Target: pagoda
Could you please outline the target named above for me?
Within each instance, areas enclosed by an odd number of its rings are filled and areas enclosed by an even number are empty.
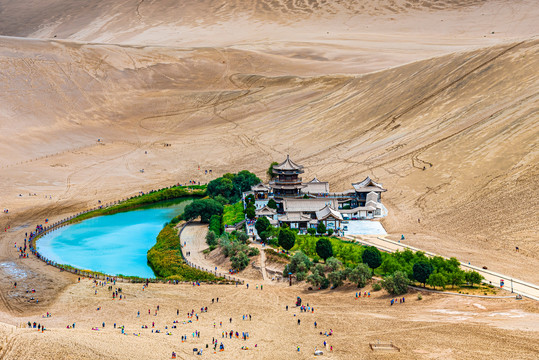
[[[298,176],[303,173],[304,173],[303,166],[295,163],[290,159],[288,154],[285,161],[273,167],[273,171],[275,175],[275,178],[269,182],[269,186],[272,190],[274,197],[278,202],[284,198],[294,197],[298,197],[302,196],[301,189],[305,187],[302,183],[302,178]]]

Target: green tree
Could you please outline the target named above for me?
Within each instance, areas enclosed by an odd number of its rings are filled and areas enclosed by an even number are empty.
[[[276,165],[278,165],[278,162],[272,162],[269,167],[267,171],[267,175],[270,180],[274,178],[276,175],[273,170],[273,167]]]
[[[234,186],[232,180],[224,177],[220,177],[209,182],[207,186],[207,192],[211,197],[215,197],[219,195],[224,197],[229,200],[232,196],[234,191]]]
[[[217,245],[217,238],[216,234],[212,231],[208,231],[208,232],[206,235],[206,242],[210,247],[213,246]]]
[[[396,271],[393,275],[389,275],[384,278],[381,283],[382,287],[391,295],[401,295],[408,292],[408,286],[410,281],[405,273],[400,271]]]
[[[294,246],[295,242],[296,235],[294,231],[290,230],[291,229],[282,228],[279,232],[278,238],[278,242],[280,246],[284,249],[288,251],[289,250]]]
[[[348,278],[351,282],[356,283],[358,288],[363,288],[372,277],[372,274],[370,269],[367,264],[361,263],[351,270],[348,276]]]
[[[326,227],[323,222],[319,222],[316,229],[318,234],[320,234],[320,235],[325,233],[326,231]]]
[[[325,275],[324,266],[320,264],[318,264],[312,269],[312,274],[307,277],[307,282],[308,282],[314,286],[320,288],[325,281],[326,280]]]
[[[325,238],[320,238],[316,243],[316,251],[317,255],[325,261],[329,258],[333,256],[333,250],[332,245],[329,239]]]
[[[239,198],[243,192],[251,190],[252,186],[259,184],[261,181],[255,174],[250,172],[246,170],[242,170],[235,175],[232,181],[233,183],[235,192],[238,197]]]
[[[474,283],[475,284],[480,284],[484,277],[477,272],[475,271],[469,271],[465,272],[465,280],[469,283],[470,283],[473,288]]]
[[[253,207],[247,207],[245,212],[248,219],[252,220],[255,219],[256,215],[255,208]]]
[[[223,211],[223,205],[216,201],[212,199],[202,199],[198,200],[195,200],[186,206],[184,210],[183,217],[186,220],[192,220],[200,216],[202,222],[208,223],[212,215],[222,215]]]
[[[464,273],[463,271],[458,269],[458,270],[455,271],[448,274],[447,279],[448,277],[448,283],[453,286],[451,287],[460,286],[464,281]]]
[[[214,197],[215,198],[213,199],[217,201],[223,205],[225,205],[229,204],[229,200],[225,197],[222,195],[218,195]]]
[[[428,284],[433,287],[440,287],[445,288],[445,287],[448,283],[448,279],[441,273],[432,273],[427,280],[427,284]]]
[[[332,229],[328,229],[327,232],[328,236],[332,236],[334,232],[334,230]]]
[[[234,269],[243,270],[249,263],[249,259],[247,255],[242,251],[240,251],[235,255],[230,258],[232,266]]]
[[[382,263],[382,257],[380,252],[376,247],[372,246],[370,246],[365,249],[362,255],[362,259],[363,263],[365,263],[371,268],[373,273],[374,273],[374,269],[378,268]]]
[[[248,204],[253,204],[254,207],[255,199],[255,198],[253,194],[250,194],[245,197],[245,203],[246,203],[248,207],[250,205]]]
[[[277,204],[274,199],[270,199],[267,204],[268,207],[273,209],[277,209]]]
[[[262,216],[258,218],[255,223],[255,229],[256,229],[258,234],[260,235],[261,233],[266,231],[270,225],[270,223],[267,217],[263,216]]]
[[[423,261],[420,262],[413,265],[413,278],[417,281],[423,284],[423,287],[425,287],[426,282],[429,277],[433,272],[433,267],[430,263]]]
[[[314,228],[308,228],[307,231],[307,233],[314,236],[316,233],[316,229]]]
[[[308,257],[301,251],[297,251],[292,257],[289,264],[284,268],[283,274],[288,274],[289,272],[294,273],[305,272],[305,273],[309,271],[312,265],[312,263]]]

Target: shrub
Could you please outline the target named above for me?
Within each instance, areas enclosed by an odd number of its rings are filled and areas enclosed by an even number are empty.
[[[409,280],[406,274],[400,271],[396,271],[393,275],[386,276],[382,281],[382,287],[389,293],[393,295],[400,295],[406,293],[408,290]]]
[[[236,233],[236,237],[238,241],[245,244],[249,240],[249,236],[245,232],[241,231],[239,231]]]
[[[213,232],[217,235],[221,235],[223,231],[222,221],[222,217],[218,215],[214,215],[212,216],[211,216],[209,224],[209,230]]]
[[[296,272],[296,277],[297,281],[304,281],[306,279],[307,275],[307,273],[305,272],[298,272],[297,274]]]
[[[330,283],[330,282],[327,278],[323,278],[321,282],[320,287],[322,289],[327,289],[329,287]]]
[[[314,236],[316,233],[316,229],[314,228],[308,228],[307,231],[307,233]]]
[[[334,232],[334,230],[332,229],[328,229],[327,232],[328,236],[332,236]]]
[[[231,261],[233,268],[239,270],[243,270],[249,263],[249,259],[247,255],[242,251],[239,251],[236,255],[231,257]]]
[[[417,298],[418,300],[422,300],[422,298],[423,298],[421,294],[418,294]]]
[[[260,253],[259,249],[254,247],[250,247],[248,252],[248,256],[251,257],[259,255]]]
[[[310,260],[303,252],[299,251],[290,259],[290,263],[285,267],[285,271],[283,271],[283,275],[289,272],[294,273],[303,272],[307,272],[311,269],[312,264]]]
[[[342,285],[344,280],[346,279],[345,272],[340,270],[336,270],[329,273],[328,272],[327,278],[330,282],[334,288],[335,288]]]
[[[330,258],[326,260],[326,271],[336,271],[342,268],[342,262],[341,262],[337,259],[333,257]]]
[[[380,284],[380,283],[377,282],[372,285],[372,290],[375,291],[380,291],[382,288]]]
[[[206,235],[206,242],[210,247],[213,246],[217,245],[218,241],[217,242],[217,237],[213,231],[208,231],[208,233]]]
[[[319,222],[317,226],[316,230],[318,234],[324,234],[326,231],[326,227],[323,222]]]
[[[348,277],[351,282],[356,283],[358,288],[362,288],[366,285],[368,280],[372,279],[372,274],[370,269],[366,264],[362,263],[358,264],[355,268],[351,270]],[[381,285],[377,284],[375,284],[379,286]]]

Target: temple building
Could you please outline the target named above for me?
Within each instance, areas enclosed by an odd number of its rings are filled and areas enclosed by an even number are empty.
[[[347,227],[342,225],[350,220],[359,220],[380,218],[387,215],[387,210],[381,202],[381,194],[387,190],[380,184],[367,177],[363,181],[352,183],[352,189],[342,192],[330,192],[329,183],[321,181],[315,178],[308,182],[303,182],[300,175],[304,173],[303,166],[293,162],[288,155],[286,160],[272,168],[275,176],[268,184],[259,184],[252,187],[251,191],[243,194],[244,199],[248,194],[253,194],[255,198],[256,217],[266,216],[272,225],[288,224],[292,228],[299,229],[301,234],[309,228],[316,228],[321,221],[328,229],[332,229],[338,233]],[[268,202],[272,198],[276,204],[276,209],[268,208]]]

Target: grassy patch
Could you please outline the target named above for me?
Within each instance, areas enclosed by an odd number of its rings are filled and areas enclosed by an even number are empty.
[[[205,189],[198,189],[198,185],[196,189],[190,189],[192,187],[178,186],[175,187],[163,189],[146,194],[133,197],[116,205],[105,208],[97,209],[84,214],[82,214],[70,220],[70,223],[78,222],[87,219],[104,215],[108,215],[128,211],[142,206],[156,203],[162,201],[175,199],[185,197],[205,197]]]
[[[147,255],[148,263],[158,278],[164,278],[169,280],[190,281],[211,281],[222,280],[212,274],[193,268],[186,264],[181,253],[181,245],[177,230],[172,224],[167,224],[158,235],[156,244],[148,251]]]
[[[364,249],[364,247],[356,243],[341,240],[337,238],[329,238],[332,245],[334,257],[341,261],[346,266],[354,266],[362,262],[362,256]],[[320,260],[320,259],[316,252],[316,242],[321,238],[310,235],[298,235],[296,238],[296,242],[294,246],[291,250],[294,251],[300,250],[313,260]]]
[[[234,225],[244,220],[245,216],[243,212],[243,205],[241,201],[238,202],[232,205],[225,205],[223,215],[223,224],[226,225]]]

